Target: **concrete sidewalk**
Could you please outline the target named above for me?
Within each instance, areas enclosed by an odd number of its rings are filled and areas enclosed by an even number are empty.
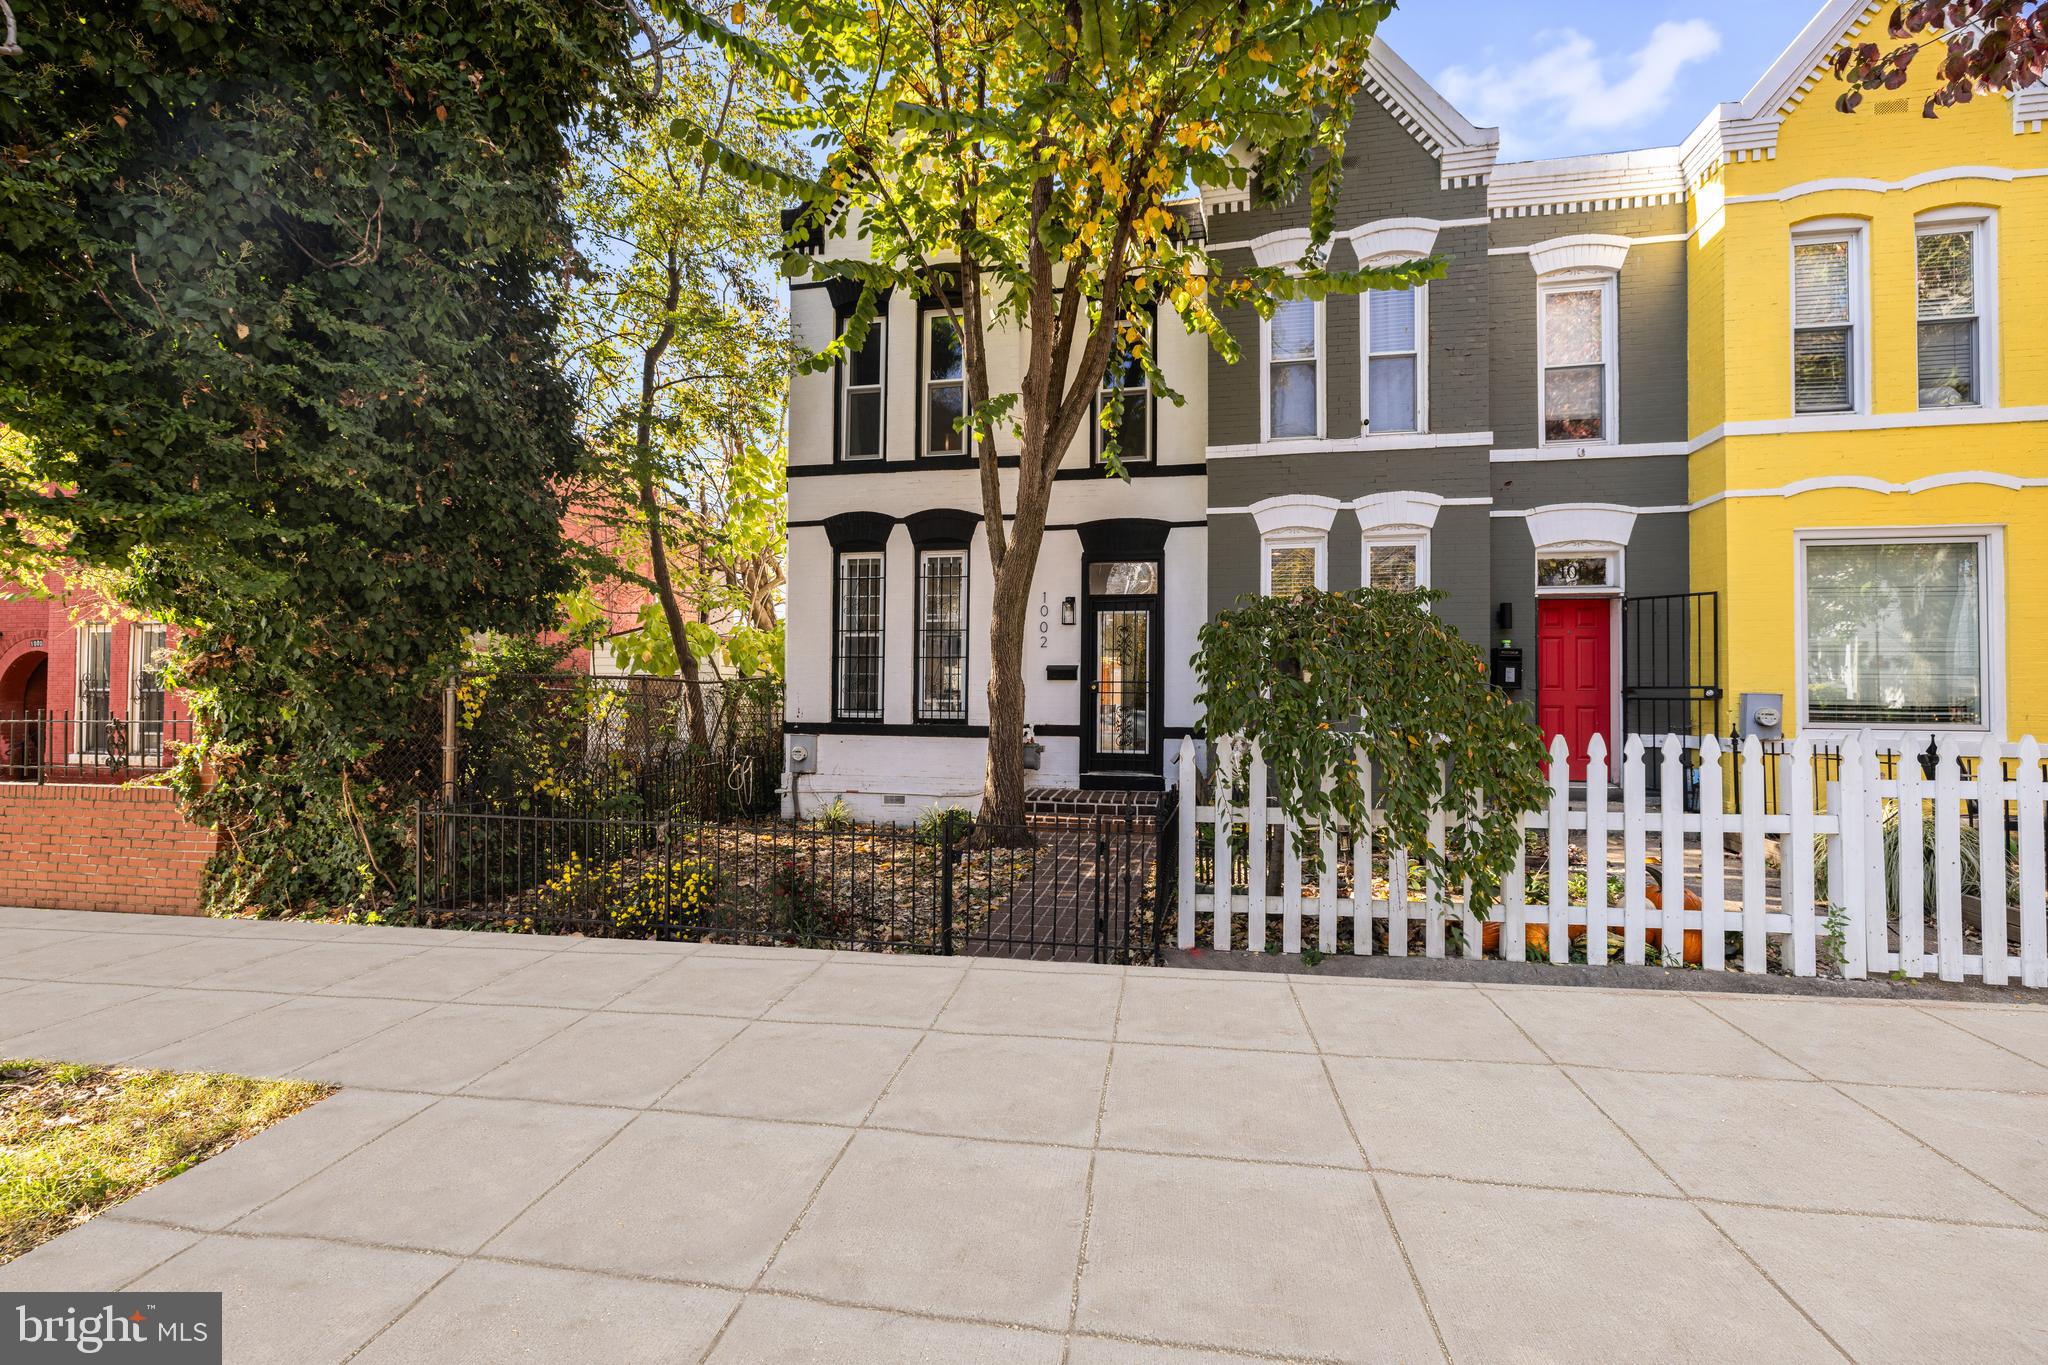
[[[0,1289],[222,1289],[231,1361],[875,1361],[1568,1360],[2041,1359],[2048,1354],[2048,1009],[1282,977],[0,910],[0,1054],[311,1077],[341,1084],[340,1094],[0,1269]]]

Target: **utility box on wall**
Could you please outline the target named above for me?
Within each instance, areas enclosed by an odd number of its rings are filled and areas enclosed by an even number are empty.
[[[1523,651],[1518,647],[1504,645],[1494,647],[1491,651],[1491,672],[1490,677],[1492,685],[1505,691],[1520,691],[1523,685]]]
[[[1743,736],[1754,735],[1765,740],[1783,739],[1783,695],[1778,693],[1745,693],[1740,694],[1739,721],[1739,733]]]

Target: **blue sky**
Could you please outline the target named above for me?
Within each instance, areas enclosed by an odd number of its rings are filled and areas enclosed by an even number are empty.
[[[1816,12],[1821,0],[1591,0],[1554,9],[1506,0],[1406,0],[1379,33],[1475,123],[1501,127],[1503,160],[1671,145],[1681,140],[1715,102],[1738,99]]]

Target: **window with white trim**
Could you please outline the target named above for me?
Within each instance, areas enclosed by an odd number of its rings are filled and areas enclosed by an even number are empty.
[[[76,632],[76,730],[73,741],[80,754],[104,757],[111,755],[113,740],[112,646],[113,638],[111,623],[89,622],[78,626]]]
[[[1403,290],[1371,290],[1362,297],[1366,354],[1364,427],[1372,433],[1420,432],[1426,429],[1426,286]]]
[[[860,349],[850,351],[840,363],[842,392],[840,422],[841,444],[840,458],[847,463],[883,459],[884,383],[886,344],[886,322],[881,318],[872,319]]]
[[[1860,377],[1862,291],[1858,285],[1860,238],[1853,230],[1798,235],[1793,241],[1792,307],[1793,410],[1797,414],[1853,412],[1863,404]]]
[[[1807,723],[1814,726],[1983,726],[1991,683],[1987,657],[1991,605],[1986,599],[1987,538],[1933,535],[1924,538],[1808,539],[1800,544],[1804,624],[1802,693]]]
[[[964,549],[924,550],[919,555],[917,623],[916,720],[928,722],[964,722],[967,717],[967,553]]]
[[[834,712],[837,720],[880,721],[883,717],[884,613],[884,557],[881,551],[842,551],[837,555]]]
[[[1536,559],[1536,586],[1540,594],[1561,594],[1574,592],[1607,593],[1621,586],[1619,551],[1595,549],[1562,549],[1558,550],[1539,550]]]
[[[1326,534],[1305,532],[1285,532],[1266,536],[1262,543],[1262,594],[1269,596],[1293,597],[1311,589],[1320,589],[1326,587]]]
[[[167,627],[160,623],[143,622],[132,626],[130,642],[130,666],[132,682],[129,714],[134,731],[131,750],[143,758],[156,759],[162,755],[166,715],[167,695],[162,672],[168,648]]]
[[[1266,380],[1267,437],[1274,440],[1316,438],[1322,435],[1321,358],[1321,308],[1314,300],[1288,300],[1277,305],[1271,318],[1265,322],[1267,371]]]
[[[1366,535],[1362,541],[1364,580],[1366,587],[1385,590],[1414,591],[1430,585],[1429,537],[1426,532]]]
[[[951,315],[943,311],[930,311],[925,314],[924,437],[925,453],[932,455],[959,455],[967,452],[967,434],[958,424],[967,408],[964,374],[964,349],[959,328]]]
[[[1923,409],[1982,404],[1983,386],[1985,339],[1983,305],[1988,285],[1982,229],[1970,223],[1924,225],[1916,232],[1915,253],[1918,406]]]
[[[1606,443],[1615,439],[1616,374],[1615,278],[1610,274],[1596,278],[1563,280],[1539,286],[1539,347],[1542,394],[1542,444]]]

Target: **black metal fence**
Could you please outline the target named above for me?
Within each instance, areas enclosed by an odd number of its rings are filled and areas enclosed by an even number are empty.
[[[193,739],[191,722],[184,718],[121,716],[110,711],[82,714],[64,711],[40,710],[0,714],[0,783],[80,783],[121,782],[165,771],[175,764],[179,750]]]
[[[451,804],[533,815],[582,815],[659,820],[685,815],[701,818],[746,818],[771,814],[779,803],[782,691],[772,679],[705,681],[693,688],[680,679],[552,674],[467,674],[455,689],[454,779]]]
[[[525,813],[472,804],[422,807],[415,818],[417,910],[424,923],[527,932],[654,939],[734,941],[907,952],[1115,962],[1156,961],[1171,879],[1160,874],[1171,838],[1171,820],[1107,815],[1033,820],[1031,848],[976,847],[964,816],[906,827],[752,818],[641,817],[587,813]]]

